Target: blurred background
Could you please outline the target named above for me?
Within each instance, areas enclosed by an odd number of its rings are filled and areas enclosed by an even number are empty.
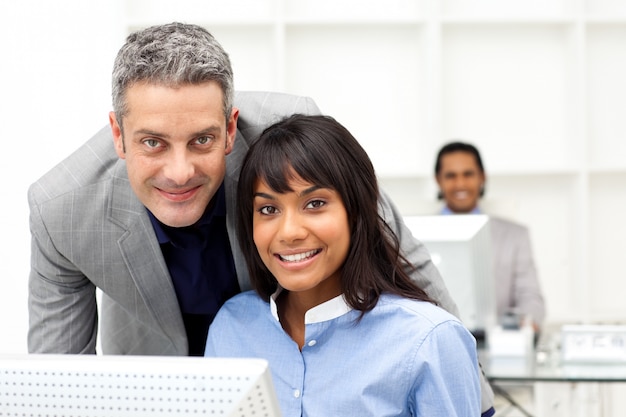
[[[480,149],[488,176],[485,206],[492,213],[508,217],[529,226],[540,279],[546,299],[549,322],[609,323],[626,321],[626,278],[622,261],[626,231],[626,104],[626,2],[619,0],[181,0],[33,1],[25,0],[0,3],[1,67],[0,133],[6,150],[0,173],[4,182],[0,226],[6,237],[0,240],[0,309],[3,353],[26,353],[27,299],[30,247],[26,191],[31,183],[108,123],[110,104],[110,74],[114,57],[129,32],[149,25],[176,21],[205,25],[231,54],[237,90],[274,90],[313,97],[323,112],[337,118],[361,141],[373,160],[382,184],[404,214],[435,214],[438,210],[433,169],[437,150],[452,138],[472,142]]]

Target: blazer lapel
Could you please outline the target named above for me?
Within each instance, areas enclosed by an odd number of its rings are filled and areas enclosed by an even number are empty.
[[[187,351],[187,340],[184,324],[172,282],[159,245],[155,236],[153,228],[145,208],[137,198],[131,188],[127,176],[126,168],[124,163],[118,163],[112,182],[112,195],[110,215],[111,220],[127,231],[117,241],[125,263],[144,304],[160,326],[162,330],[170,339],[174,345],[182,345],[178,348]],[[128,302],[137,302],[132,300]]]

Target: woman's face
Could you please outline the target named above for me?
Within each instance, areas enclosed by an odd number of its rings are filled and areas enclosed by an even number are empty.
[[[315,303],[321,303],[341,294],[341,269],[349,251],[350,243],[350,231],[347,212],[339,194],[333,189],[323,188],[307,182],[296,176],[289,184],[291,191],[283,194],[275,192],[262,181],[257,181],[254,194],[253,239],[261,259],[283,288],[290,291],[310,294]]]

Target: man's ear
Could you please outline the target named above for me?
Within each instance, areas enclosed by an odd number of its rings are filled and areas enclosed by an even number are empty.
[[[225,154],[227,155],[231,153],[233,149],[236,138],[237,124],[239,112],[239,109],[233,106],[230,117],[227,123],[226,139],[225,150]]]
[[[111,111],[109,114],[109,120],[114,142],[114,146],[117,154],[121,159],[125,159],[125,148],[122,130],[121,126],[116,117],[115,113]]]
[[[487,178],[486,174],[483,171],[482,174],[482,182],[480,188],[479,195],[480,197],[484,197]]]

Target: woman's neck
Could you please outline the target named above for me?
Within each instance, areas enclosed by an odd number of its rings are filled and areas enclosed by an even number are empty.
[[[301,300],[293,295],[298,293],[294,293],[284,290],[279,296],[276,301],[277,305],[278,313],[281,325],[285,331],[298,345],[301,350],[303,346],[305,337],[305,323],[304,318],[306,313],[309,309],[307,305],[302,304]]]
[[[327,293],[322,297],[314,292],[305,291],[303,292],[283,290],[278,297],[276,301],[278,313],[281,325],[285,331],[298,345],[301,350],[305,341],[305,316],[308,311],[317,306],[341,294],[340,289],[337,289],[331,293]]]

